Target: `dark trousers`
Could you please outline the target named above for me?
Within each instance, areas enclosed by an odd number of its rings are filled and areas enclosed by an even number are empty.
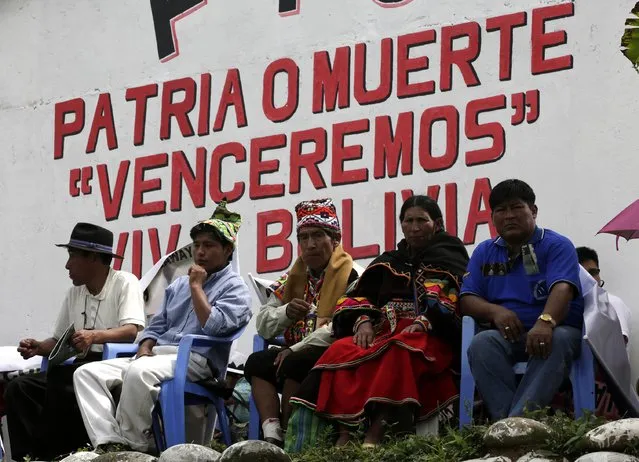
[[[322,355],[328,347],[308,346],[297,352],[293,352],[285,359],[280,368],[280,375],[276,376],[277,368],[274,364],[275,359],[282,349],[278,348],[273,348],[251,354],[248,358],[245,365],[244,374],[246,379],[251,382],[252,377],[258,377],[274,385],[280,390],[283,384],[284,379],[288,378],[300,383],[304,380],[317,361]]]
[[[6,411],[12,459],[21,460],[26,456],[49,460],[59,455],[75,451],[89,442],[73,389],[73,373],[78,367],[91,361],[101,359],[101,354],[90,354],[87,358],[77,361],[72,364],[55,366],[45,373],[21,376],[8,383],[5,392]]]
[[[541,409],[551,404],[553,398],[570,372],[572,362],[580,354],[582,329],[561,325],[553,329],[551,353],[547,359],[529,357],[525,350],[525,340],[514,343],[507,342],[497,329],[483,330],[474,336],[468,351],[468,357],[471,370],[490,416],[496,421],[507,417],[522,416],[526,408],[530,410]],[[527,362],[526,372],[518,384],[512,368],[515,363],[523,360]]]

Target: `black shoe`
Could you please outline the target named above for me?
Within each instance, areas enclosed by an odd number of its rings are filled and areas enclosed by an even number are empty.
[[[265,442],[273,444],[281,448],[285,447],[284,446],[284,441],[274,438],[268,437],[264,439]]]
[[[119,443],[106,443],[98,446],[94,451],[95,453],[100,455],[108,453],[115,452],[132,451],[131,447],[127,445]]]

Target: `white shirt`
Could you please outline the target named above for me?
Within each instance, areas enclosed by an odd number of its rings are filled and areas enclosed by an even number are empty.
[[[286,315],[286,311],[288,304],[283,304],[281,300],[275,295],[271,293],[265,305],[262,306],[256,318],[256,328],[259,335],[267,339],[274,338],[284,333],[287,328],[294,322]],[[332,321],[327,324],[317,329],[309,335],[296,344],[289,347],[294,352],[298,351],[307,346],[329,347],[336,339],[332,336]],[[365,270],[353,261],[353,266],[359,277]]]
[[[273,294],[271,294],[268,299],[266,304],[262,306],[256,320],[256,326],[258,334],[266,339],[274,338],[283,333],[293,322],[286,314],[287,304],[282,304],[282,301]],[[299,342],[289,347],[294,352],[301,350],[306,346],[313,346],[328,347],[336,340],[331,336],[332,328],[332,322],[317,329]]]
[[[608,292],[608,297],[609,301],[615,310],[619,320],[621,327],[622,333],[626,339],[630,339],[630,332],[631,330],[630,325],[631,311],[623,301],[623,300],[616,296]]]
[[[84,329],[103,330],[119,327],[128,324],[132,324],[144,327],[145,321],[143,293],[138,279],[132,274],[127,272],[110,269],[106,281],[100,293],[93,296],[84,285],[71,287],[67,293],[55,325],[53,336],[56,340],[60,338],[72,322],[76,331]],[[102,345],[92,345],[91,351],[102,351]]]

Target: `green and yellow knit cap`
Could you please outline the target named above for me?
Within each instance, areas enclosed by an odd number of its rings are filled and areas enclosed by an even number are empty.
[[[226,207],[227,203],[227,200],[222,200],[218,205],[210,219],[200,221],[191,231],[191,235],[193,235],[195,231],[200,231],[204,226],[208,226],[212,227],[220,233],[222,237],[232,244],[235,248],[237,240],[237,234],[242,223],[241,216],[239,213],[229,211]]]

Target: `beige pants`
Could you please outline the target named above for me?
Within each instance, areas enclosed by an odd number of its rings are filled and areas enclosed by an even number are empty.
[[[138,358],[121,358],[87,364],[77,369],[74,374],[74,384],[76,396],[88,435],[94,447],[108,443],[119,443],[128,445],[139,452],[148,450],[150,440],[152,421],[152,411],[159,395],[161,382],[173,378],[177,355],[177,346],[157,346],[152,349],[156,355]],[[202,380],[211,376],[211,371],[204,356],[192,352],[188,372],[188,379],[194,381]],[[113,390],[121,386],[120,400],[117,405],[113,395]]]

